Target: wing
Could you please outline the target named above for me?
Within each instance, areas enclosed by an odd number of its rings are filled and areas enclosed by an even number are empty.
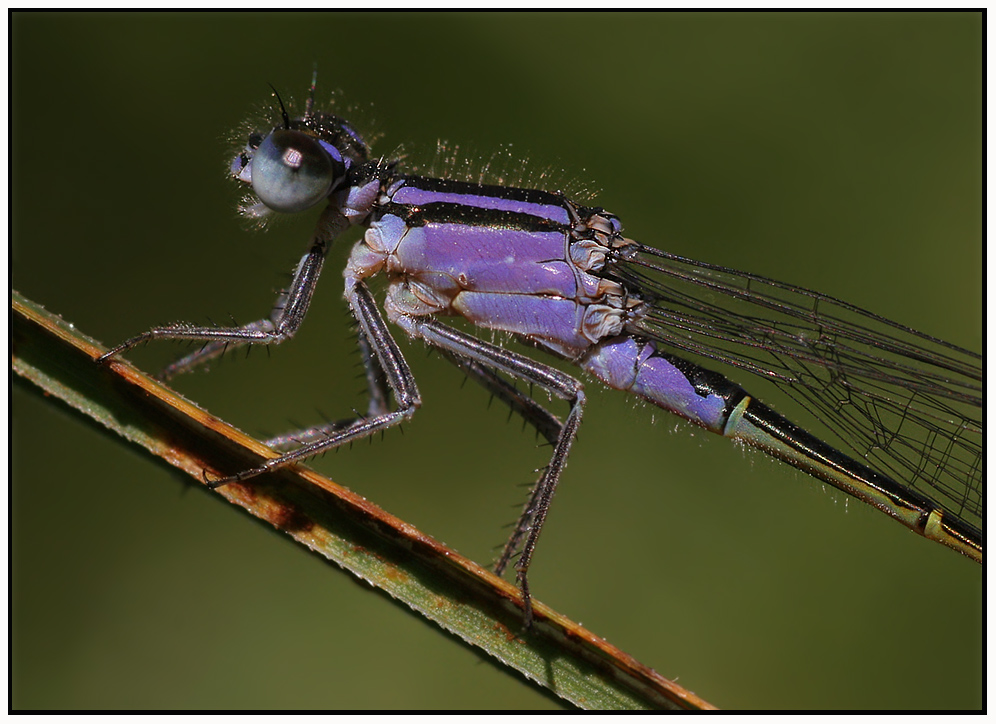
[[[729,366],[750,372],[772,383],[772,399],[765,398],[766,404],[785,407],[782,413],[858,461],[931,499],[938,507],[976,529],[982,528],[982,356],[819,293],[635,244],[618,250],[606,265],[605,275],[621,282],[646,302],[647,315],[630,325],[629,332],[652,339],[706,367]]]

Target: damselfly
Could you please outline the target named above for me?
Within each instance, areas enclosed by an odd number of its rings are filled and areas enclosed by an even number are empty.
[[[380,273],[387,278],[386,319],[439,352],[535,428],[554,450],[494,568],[499,575],[514,561],[527,626],[533,617],[527,571],[585,408],[585,386],[560,370],[445,324],[442,318],[459,316],[485,329],[507,333],[546,353],[570,361],[611,388],[629,391],[710,431],[764,451],[873,506],[919,534],[982,561],[981,356],[821,294],[743,272],[680,257],[625,238],[620,220],[602,209],[575,202],[562,193],[405,173],[397,159],[371,158],[368,144],[346,119],[314,108],[314,82],[303,115],[292,118],[278,98],[279,117],[252,131],[231,164],[232,176],[253,189],[241,212],[258,219],[326,204],[308,249],[268,317],[242,326],[222,327],[178,323],[149,329],[104,354],[103,362],[149,339],[200,340],[204,346],[165,368],[165,378],[190,370],[235,346],[278,343],[292,337],[302,323],[333,240],[353,225],[367,229],[345,265],[345,297],[355,318],[370,398],[366,414],[273,438],[267,443],[285,453],[256,467],[207,481],[210,488],[245,480],[383,430],[412,417],[422,402],[416,382],[366,283]],[[749,391],[708,368],[718,363],[778,384],[824,436],[820,439],[754,398]],[[562,421],[514,384],[521,381],[567,402],[569,413]]]

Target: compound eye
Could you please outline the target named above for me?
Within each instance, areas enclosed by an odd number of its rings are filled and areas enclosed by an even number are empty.
[[[253,154],[251,176],[254,191],[266,206],[278,212],[291,213],[302,211],[318,203],[328,195],[336,178],[336,169],[333,160],[315,138],[299,131],[279,129],[270,133]]]

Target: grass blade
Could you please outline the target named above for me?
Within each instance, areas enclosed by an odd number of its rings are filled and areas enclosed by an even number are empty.
[[[522,630],[519,592],[517,588],[352,492],[302,466],[293,466],[243,484],[230,484],[215,492],[251,515],[278,528],[304,546],[341,566],[471,645],[475,646],[577,707],[597,709],[700,709],[713,707],[565,617],[535,601],[535,623],[528,632]],[[200,481],[204,476],[250,467],[275,453],[123,361],[100,366],[93,361],[105,349],[66,322],[13,291],[11,316],[12,370],[35,385],[49,398],[58,398],[78,412]]]

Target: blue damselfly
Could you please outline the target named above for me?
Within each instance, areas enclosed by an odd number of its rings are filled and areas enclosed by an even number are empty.
[[[386,318],[442,354],[529,423],[553,446],[553,453],[497,563],[499,574],[515,561],[527,624],[532,620],[527,570],[580,421],[585,399],[584,385],[557,369],[444,324],[440,319],[457,315],[483,328],[511,334],[542,351],[569,361],[612,388],[626,390],[713,432],[762,450],[879,509],[917,533],[982,561],[981,356],[820,294],[761,277],[676,256],[628,239],[617,217],[556,192],[405,173],[396,158],[371,158],[366,141],[343,117],[314,110],[314,84],[302,115],[293,119],[280,102],[272,120],[251,132],[231,165],[232,176],[253,188],[243,213],[260,220],[274,212],[297,213],[328,201],[308,250],[269,317],[236,328],[171,324],[139,334],[103,355],[103,361],[149,339],[195,340],[205,345],[166,368],[165,378],[190,370],[235,346],[281,342],[293,335],[303,321],[326,256],[336,237],[353,225],[367,228],[347,262],[345,296],[358,323],[359,345],[366,365],[370,402],[365,414],[271,439],[273,448],[289,451],[254,468],[209,481],[211,487],[244,480],[369,435],[412,417],[422,400],[414,379],[365,281],[382,273],[387,280]],[[751,374],[775,383],[804,411],[805,421],[787,419],[752,397]],[[569,412],[562,421],[514,385],[523,381],[569,403]],[[737,384],[709,369],[715,363],[741,372]],[[818,428],[822,440],[805,431]]]

